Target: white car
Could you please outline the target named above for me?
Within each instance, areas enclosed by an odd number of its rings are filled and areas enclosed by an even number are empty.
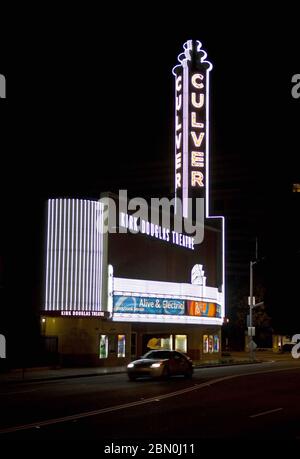
[[[166,379],[174,375],[182,375],[187,378],[191,378],[193,374],[193,365],[192,360],[181,352],[168,350],[151,350],[139,359],[132,362],[127,365],[128,380],[133,381],[140,377],[144,377],[146,376],[156,378],[162,377]]]

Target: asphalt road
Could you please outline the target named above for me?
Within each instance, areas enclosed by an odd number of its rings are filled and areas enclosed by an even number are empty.
[[[147,441],[181,441],[189,439],[203,440],[208,439],[222,440],[235,439],[291,440],[300,439],[300,360],[263,363],[259,364],[209,368],[196,370],[192,380],[188,381],[179,376],[166,381],[143,380],[129,383],[125,374],[78,378],[52,381],[10,384],[0,386],[0,440],[25,440],[67,439],[89,439],[107,442],[143,440]]]

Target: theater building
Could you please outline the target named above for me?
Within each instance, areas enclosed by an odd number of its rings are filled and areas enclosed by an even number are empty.
[[[212,66],[206,59],[206,55],[199,41],[187,41],[178,59],[178,65],[173,69],[175,94],[174,182],[175,186],[174,202],[168,207],[167,201],[141,203],[139,199],[128,201],[124,190],[117,196],[108,193],[102,195],[99,201],[80,199],[49,199],[47,203],[47,228],[45,268],[45,299],[41,314],[42,333],[49,342],[55,343],[62,365],[122,365],[151,349],[165,348],[176,349],[188,354],[195,361],[219,360],[221,351],[221,326],[225,317],[224,250],[224,218],[209,215],[209,76]]]

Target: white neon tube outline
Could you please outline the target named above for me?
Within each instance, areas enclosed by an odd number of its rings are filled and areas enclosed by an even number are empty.
[[[82,247],[83,227],[83,204],[81,199],[80,201],[80,214],[79,235],[79,260],[78,281],[78,310],[82,310],[82,282]]]
[[[174,176],[175,190],[175,214],[176,212],[176,205],[177,199],[176,201],[177,193],[177,182],[176,159],[177,150],[176,139],[176,130],[174,127],[175,141],[175,172]],[[176,81],[177,75],[175,75],[175,100],[176,101],[177,94]],[[176,119],[177,113],[176,106],[176,102],[175,102],[174,107],[175,108],[174,119]]]
[[[50,200],[51,212],[51,217],[50,215],[51,223],[51,227],[50,248],[50,272],[49,293],[49,301],[48,310],[52,310],[53,292],[53,264],[53,247],[54,229],[53,224],[54,226],[54,214],[53,199]]]
[[[55,206],[55,217],[54,236],[54,269],[53,274],[54,278],[53,291],[53,310],[57,309],[56,308],[56,297],[57,277],[57,267],[56,263],[57,253],[56,255],[57,249],[57,200],[54,200]]]
[[[48,300],[49,278],[48,280],[49,274],[49,269],[50,255],[49,251],[50,247],[50,201],[48,201],[47,206],[47,236],[46,255],[46,283],[45,302],[45,310],[49,309],[48,308],[48,304],[49,298]]]
[[[98,310],[100,310],[100,304],[101,282],[101,261],[102,257],[101,248],[101,241],[101,204],[99,203],[97,203],[98,207],[98,232],[99,246],[99,250],[98,254],[99,258],[98,264],[99,262],[99,267],[98,286]]]
[[[101,202],[100,205],[100,235],[99,233],[100,241],[100,276],[99,295],[99,310],[103,309],[102,308],[102,297],[103,277],[103,206]]]
[[[71,261],[70,280],[70,307],[71,311],[74,307],[73,298],[73,286],[74,266],[74,241],[75,221],[75,201],[76,200],[72,199],[72,221],[71,232],[72,230],[71,237]]]
[[[188,218],[188,204],[189,178],[188,173],[189,167],[189,162],[188,158],[189,152],[189,114],[189,69],[186,61],[184,61],[183,74],[183,137],[183,158],[182,181],[182,196],[183,200],[182,204],[183,212],[183,217]]]
[[[111,321],[118,322],[124,322],[161,323],[171,324],[172,323],[190,324],[207,325],[214,325],[221,326],[223,322],[223,318],[208,318],[202,317],[177,315],[173,317],[172,315],[158,315],[152,314],[152,318],[150,314],[138,314],[118,313],[114,313]]]
[[[58,244],[58,266],[57,287],[57,292],[56,309],[59,310],[60,298],[60,290],[61,278],[60,280],[61,272],[61,265],[62,237],[62,209],[62,201],[61,198],[58,202],[59,208],[59,223]]]
[[[84,210],[83,223],[83,262],[82,281],[82,304],[83,310],[86,310],[85,293],[86,293],[85,289],[85,285],[86,263],[86,200],[84,200],[83,203]]]
[[[108,276],[108,280],[107,299],[107,309],[111,316],[113,313],[113,297],[114,283],[113,270],[113,266],[110,264],[108,264],[107,270]]]
[[[90,310],[89,298],[90,284],[90,201],[88,201],[87,204],[87,261],[86,280],[86,301],[87,309]]]
[[[97,302],[98,284],[98,242],[97,223],[97,211],[96,202],[95,205],[95,261],[96,259],[95,266],[95,300],[94,302],[95,306],[95,310],[97,310]]]
[[[97,202],[98,210],[98,228],[99,248],[99,267],[98,286],[98,312],[101,308],[101,287],[102,269],[102,240],[101,238],[102,232],[101,217],[102,219],[101,208],[101,204]]]
[[[62,262],[62,272],[61,291],[61,308],[59,309],[63,309],[64,305],[65,284],[65,268],[66,248],[65,238],[66,226],[66,202],[65,198],[62,202],[63,206],[63,213],[64,217],[63,222],[63,243]]]
[[[99,233],[98,226],[99,210],[98,201],[96,204],[95,202],[96,212],[95,224],[96,228],[96,310],[98,310],[99,304],[99,258]]]
[[[94,272],[93,268],[94,262],[94,248],[93,229],[93,203],[91,202],[90,210],[91,226],[90,230],[91,234],[90,236],[91,240],[91,257],[90,264],[91,268],[90,275],[90,293],[89,291],[90,297],[89,299],[91,310],[93,310],[93,278]]]
[[[98,202],[96,203],[97,209],[97,228],[98,248],[98,277],[97,296],[97,309],[95,310],[100,310],[100,292],[101,274],[101,239],[100,237],[101,233],[100,234],[101,229],[101,225],[100,208],[100,203]]]
[[[225,216],[210,216],[209,197],[209,158],[210,154],[209,147],[210,125],[209,114],[210,107],[209,106],[210,102],[209,97],[209,72],[212,70],[213,66],[210,62],[206,60],[207,54],[202,47],[202,43],[198,40],[196,41],[197,47],[197,51],[204,53],[200,59],[200,62],[207,65],[206,74],[206,140],[206,158],[205,171],[206,169],[205,184],[206,187],[205,194],[206,203],[205,208],[205,215],[207,219],[221,219],[222,223],[222,289],[223,299],[221,316],[225,317]],[[179,54],[177,60],[180,63],[173,67],[172,73],[177,79],[177,68],[183,68],[184,64],[189,58],[189,51],[192,41],[190,40],[183,44],[183,47],[185,51]],[[176,183],[176,170],[175,172],[175,185]],[[176,88],[175,93],[176,95]]]
[[[99,299],[99,312],[102,308],[102,299],[103,279],[103,246],[104,242],[103,233],[103,224],[104,224],[103,220],[104,216],[103,211],[103,205],[104,204],[100,203],[100,235],[99,233],[100,241],[100,272]]]
[[[97,221],[97,207],[95,202],[95,310],[97,310],[98,302],[98,240]]]
[[[68,215],[67,232],[67,259],[66,278],[66,294],[65,305],[67,311],[69,308],[68,303],[69,305],[69,289],[68,291],[69,283],[69,266],[70,246],[70,199],[67,200],[67,204],[68,212],[67,210]]]
[[[75,233],[76,237],[75,248],[75,271],[74,290],[74,309],[77,309],[77,280],[78,260],[78,222],[79,218],[78,205],[78,200],[75,200],[76,206],[76,210],[75,215],[76,213],[76,229]]]
[[[92,248],[93,252],[93,276],[92,295],[92,299],[93,311],[95,307],[95,295],[96,291],[95,287],[96,281],[96,271],[95,273],[96,265],[96,248],[95,229],[95,203],[93,203],[92,222],[92,226],[93,244]]]
[[[205,193],[206,199],[206,218],[211,219],[221,219],[222,223],[222,290],[223,300],[221,304],[221,317],[225,318],[225,216],[210,216],[209,193],[209,162],[210,152],[209,147],[210,125],[210,121],[209,117],[210,111],[209,89],[210,79],[209,80],[210,75],[209,73],[212,67],[206,70],[206,175],[205,179],[206,185],[206,189]]]

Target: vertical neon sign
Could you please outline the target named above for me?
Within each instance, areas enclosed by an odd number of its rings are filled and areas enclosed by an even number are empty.
[[[185,51],[178,56],[178,60],[180,64],[174,67],[172,72],[175,77],[175,196],[181,198],[183,207],[183,216],[188,219],[188,198],[205,198],[207,207],[208,202],[207,196],[208,190],[208,141],[209,103],[208,99],[209,85],[209,73],[212,68],[212,64],[204,59],[208,56],[202,48],[202,44],[198,41],[189,40],[183,46]]]

